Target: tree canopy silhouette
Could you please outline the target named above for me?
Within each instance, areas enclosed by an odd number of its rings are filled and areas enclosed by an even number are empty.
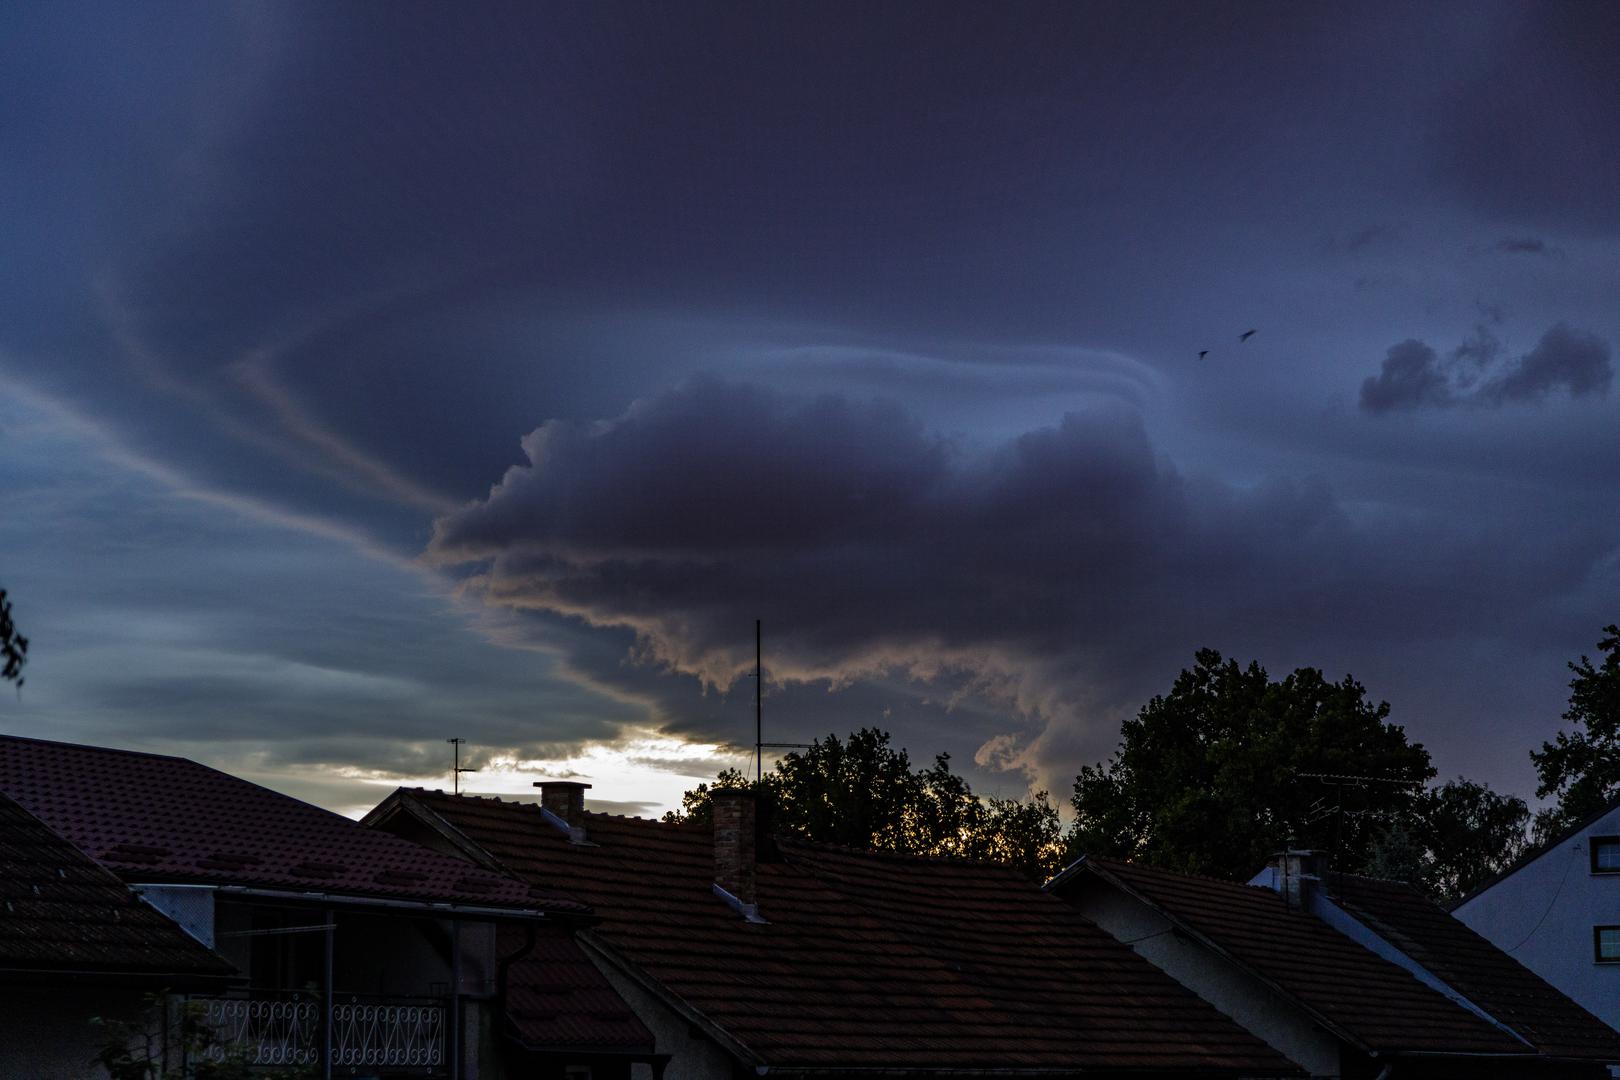
[[[1233,879],[1246,879],[1262,866],[1270,854],[1287,845],[1336,850],[1340,869],[1362,869],[1393,824],[1413,821],[1424,783],[1435,774],[1424,746],[1410,742],[1402,728],[1387,722],[1389,705],[1367,701],[1364,687],[1350,677],[1330,683],[1318,669],[1302,668],[1275,682],[1257,662],[1245,668],[1206,648],[1196,654],[1193,668],[1181,672],[1168,694],[1156,696],[1123,726],[1120,747],[1108,764],[1084,767],[1076,779],[1071,803],[1077,815],[1070,843],[1074,853],[1089,852],[1142,861],[1179,871]],[[1363,777],[1368,780],[1336,783],[1319,775]]]
[[[869,850],[988,859],[1009,863],[1034,878],[1043,878],[1058,869],[1063,851],[1060,817],[1045,791],[1026,801],[978,797],[964,778],[950,769],[949,754],[938,754],[930,768],[914,769],[906,749],[892,747],[889,733],[866,727],[842,740],[832,734],[782,758],[756,787],[770,828],[778,833]],[[754,787],[737,769],[723,771],[712,785],[705,783],[684,794],[682,809],[665,815],[666,821],[711,821],[710,795],[715,788]]]
[[[12,617],[12,607],[5,590],[0,589],[0,681],[12,681],[20,688],[24,681],[21,672],[26,662],[29,642],[27,638],[18,633]]]
[[[1561,717],[1574,730],[1561,732],[1530,755],[1538,775],[1537,797],[1555,796],[1557,801],[1551,812],[1537,821],[1538,833],[1549,834],[1592,815],[1620,795],[1620,625],[1604,626],[1598,645],[1601,661],[1596,665],[1585,655],[1567,665],[1574,675],[1569,684],[1568,707]]]

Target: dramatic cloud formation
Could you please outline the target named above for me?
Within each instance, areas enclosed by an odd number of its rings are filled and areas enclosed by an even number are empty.
[[[1561,388],[1573,398],[1607,395],[1613,376],[1609,345],[1596,335],[1571,328],[1561,323],[1546,331],[1534,349],[1497,375],[1483,380],[1480,374],[1495,363],[1501,346],[1482,326],[1443,362],[1432,347],[1414,338],[1391,347],[1377,376],[1368,377],[1361,386],[1360,408],[1373,414],[1396,410],[1468,404],[1498,406],[1510,403],[1539,401]]]
[[[949,749],[979,785],[1011,792],[1034,763],[1052,780],[1112,749],[1118,724],[1206,643],[1277,668],[1305,662],[1359,675],[1454,769],[1528,792],[1527,747],[1557,726],[1565,670],[1620,595],[1619,432],[1607,344],[1620,341],[1620,99],[1612,91],[1620,7],[1577,3],[1422,5],[1027,3],[1014,18],[985,3],[588,5],[178,4],[0,8],[8,258],[0,268],[0,570],[39,644],[23,701],[0,703],[7,730],[199,754],[352,807],[375,780],[443,777],[447,736],[468,737],[486,783],[543,766],[593,774],[593,796],[663,804],[752,735],[752,619],[766,619],[767,730],[791,741],[880,721],[918,754]]]
[[[550,422],[522,441],[530,463],[510,469],[485,499],[438,520],[428,554],[437,563],[475,567],[474,585],[490,602],[634,631],[641,661],[725,689],[752,666],[747,629],[756,616],[771,626],[771,679],[840,685],[893,676],[1002,704],[1035,724],[985,745],[981,765],[1034,769],[1054,738],[1080,739],[1133,700],[1141,679],[1211,634],[1324,635],[1323,618],[1390,643],[1474,618],[1495,604],[1487,590],[1556,583],[1568,570],[1550,562],[1508,573],[1524,542],[1494,550],[1430,520],[1356,515],[1320,486],[1275,481],[1247,489],[1181,472],[1156,451],[1137,414],[1121,407],[1074,414],[1005,442],[979,445],[931,434],[895,404],[787,397],[747,385],[698,378],[601,423]],[[1561,552],[1582,566],[1591,560],[1590,535]],[[1048,762],[1056,771],[1073,763],[1066,753]]]

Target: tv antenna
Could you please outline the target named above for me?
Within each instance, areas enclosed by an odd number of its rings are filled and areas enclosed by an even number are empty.
[[[1329,860],[1330,867],[1337,868],[1339,861],[1345,812],[1343,806],[1344,790],[1347,786],[1364,790],[1374,785],[1383,785],[1406,788],[1414,787],[1422,789],[1426,781],[1397,778],[1347,774],[1296,772],[1297,779],[1315,781],[1334,789],[1334,800],[1331,812],[1334,820],[1333,837]],[[1318,820],[1329,812],[1323,800],[1318,799],[1311,809],[1315,812],[1312,820]]]
[[[783,743],[767,743],[763,741],[762,714],[762,690],[763,686],[762,663],[762,627],[761,620],[755,619],[756,639],[756,667],[752,677],[756,683],[756,740],[755,745],[756,785],[762,781],[763,749],[811,749],[811,744]]]
[[[461,774],[475,772],[479,771],[473,768],[464,768],[460,766],[460,747],[466,740],[459,737],[446,739],[446,742],[454,746],[454,756],[452,772],[453,784],[453,794],[459,795],[459,782]]]

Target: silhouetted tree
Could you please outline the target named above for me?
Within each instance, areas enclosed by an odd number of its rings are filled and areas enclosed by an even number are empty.
[[[12,607],[5,590],[0,589],[0,681],[12,681],[20,688],[24,681],[21,672],[27,660],[28,639],[17,632],[12,615]]]
[[[991,859],[1017,866],[1032,877],[1041,878],[1058,869],[1062,849],[1059,814],[1044,791],[1025,802],[1013,799],[980,799],[963,777],[951,771],[948,754],[939,754],[929,769],[913,769],[907,750],[891,746],[889,733],[864,728],[841,740],[834,734],[814,741],[808,749],[785,755],[755,788],[773,831],[816,841],[872,850]],[[754,787],[738,770],[732,769],[684,794],[681,810],[667,813],[664,820],[706,823],[712,819],[710,793],[719,788]]]
[[[1532,816],[1523,798],[1494,793],[1486,785],[1459,777],[1441,786],[1424,791],[1415,808],[1416,823],[1407,827],[1416,838],[1421,853],[1415,875],[1373,874],[1398,877],[1424,889],[1438,903],[1459,899],[1476,885],[1515,862],[1529,845],[1527,829]]]
[[[1567,708],[1562,717],[1574,730],[1557,734],[1555,739],[1530,754],[1539,778],[1537,797],[1557,796],[1551,815],[1538,815],[1537,834],[1549,835],[1594,813],[1620,795],[1620,625],[1604,626],[1598,645],[1602,663],[1595,665],[1586,655],[1568,665],[1573,674]]]
[[[1363,686],[1350,677],[1330,683],[1318,669],[1302,668],[1275,682],[1257,662],[1245,668],[1208,648],[1197,652],[1193,669],[1182,671],[1168,694],[1155,697],[1122,727],[1121,746],[1108,763],[1084,767],[1076,779],[1071,802],[1077,816],[1070,838],[1070,855],[1088,852],[1137,860],[1175,870],[1233,879],[1250,877],[1273,852],[1289,844],[1336,851],[1339,869],[1367,870],[1376,844],[1397,824],[1413,822],[1423,783],[1435,774],[1426,750],[1387,720],[1389,705],[1368,703]],[[1304,774],[1346,775],[1384,780],[1332,788]]]

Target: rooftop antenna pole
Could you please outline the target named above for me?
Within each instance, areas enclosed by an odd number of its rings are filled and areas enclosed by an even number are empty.
[[[762,637],[761,620],[756,619],[756,669],[755,673],[756,687],[756,785],[762,781],[762,752],[763,748],[762,733]]]
[[[452,772],[453,782],[453,794],[459,795],[459,777],[464,773],[477,772],[477,769],[461,767],[459,763],[460,746],[467,740],[459,737],[446,739],[446,742],[454,746],[454,759]]]

